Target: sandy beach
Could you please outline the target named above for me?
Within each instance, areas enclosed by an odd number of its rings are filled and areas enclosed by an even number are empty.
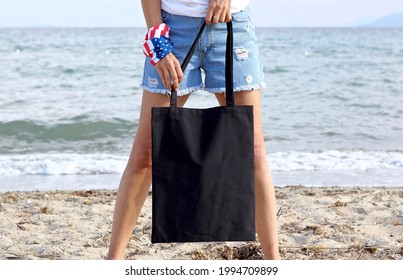
[[[288,260],[340,259],[347,260],[398,260],[403,258],[403,187],[312,187],[290,186],[276,188],[279,227],[280,249],[282,258]],[[38,259],[79,260],[97,260],[105,258],[108,248],[116,190],[89,190],[85,191],[19,192],[0,193],[0,260],[13,259],[34,260]],[[127,249],[127,259],[261,259],[261,250],[258,242],[175,244],[150,244],[151,224],[151,195],[147,199],[138,223]]]

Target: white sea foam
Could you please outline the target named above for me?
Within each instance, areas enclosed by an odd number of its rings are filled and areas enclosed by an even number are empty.
[[[361,171],[391,169],[403,169],[403,152],[373,151],[350,151],[328,150],[330,151],[308,152],[300,152],[296,151],[290,152],[281,152],[270,154],[268,156],[272,170],[279,171],[313,171],[317,170],[340,171],[353,170]]]
[[[403,152],[365,151],[348,151],[328,150],[330,151],[313,152],[303,151],[281,152],[273,153],[268,155],[269,162],[272,170],[277,172],[310,171],[349,171],[388,170],[396,170],[403,169]],[[80,175],[103,174],[117,174],[122,173],[127,161],[127,155],[101,154],[64,154],[60,153],[56,154],[0,155],[0,176],[28,175]]]
[[[127,160],[127,156],[122,156],[107,154],[32,154],[30,155],[16,155],[0,156],[0,175],[4,176],[23,175],[80,175],[103,174],[114,174],[122,172],[125,166]]]

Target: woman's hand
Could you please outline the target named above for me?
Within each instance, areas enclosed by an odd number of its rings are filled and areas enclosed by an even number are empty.
[[[229,22],[231,19],[231,0],[210,0],[209,5],[208,11],[206,17],[206,23],[209,24],[214,24],[218,23]]]
[[[168,90],[171,90],[173,85],[174,90],[178,91],[179,87],[179,83],[182,81],[183,75],[180,64],[178,60],[173,54],[174,53],[170,53],[156,63],[155,67],[159,74],[165,86]]]

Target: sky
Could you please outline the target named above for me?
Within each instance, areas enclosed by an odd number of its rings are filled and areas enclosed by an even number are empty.
[[[140,0],[8,0],[0,0],[0,27],[135,27],[145,27]],[[315,27],[342,26],[366,22],[394,13],[403,12],[403,0],[251,0],[252,19],[256,26],[278,26]]]

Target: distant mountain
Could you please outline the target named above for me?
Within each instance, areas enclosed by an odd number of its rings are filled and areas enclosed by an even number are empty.
[[[373,21],[369,23],[364,24],[361,26],[372,27],[403,27],[403,12],[402,12],[400,13],[399,13],[388,15],[377,20]]]

